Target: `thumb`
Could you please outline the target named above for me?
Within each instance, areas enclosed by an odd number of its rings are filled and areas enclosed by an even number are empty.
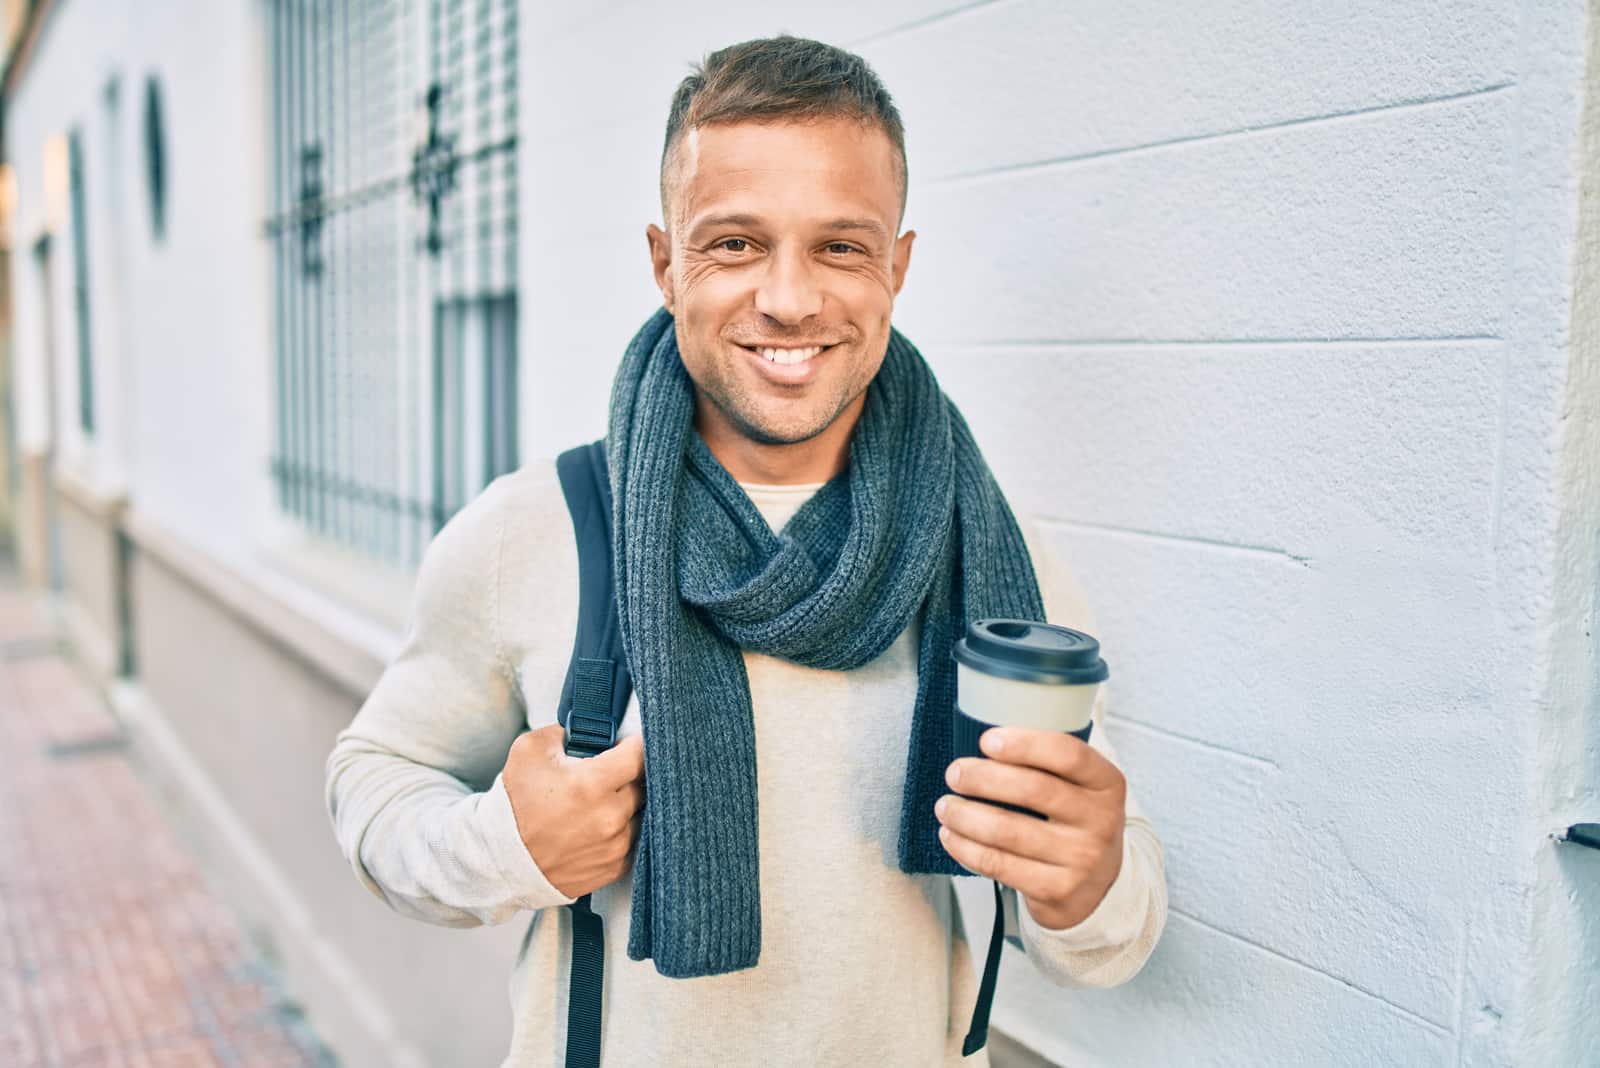
[[[615,745],[591,758],[592,770],[604,781],[615,789],[644,776],[643,742],[642,734],[633,734],[620,739]]]

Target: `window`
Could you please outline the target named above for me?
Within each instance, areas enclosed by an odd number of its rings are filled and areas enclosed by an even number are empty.
[[[79,422],[84,432],[89,435],[94,429],[94,416],[90,324],[87,225],[81,137],[75,129],[68,138],[68,177],[72,235],[74,308],[77,337]]]
[[[166,149],[160,87],[155,77],[150,75],[145,83],[143,132],[144,136],[145,172],[152,233],[157,242],[163,241],[165,234],[166,197]]]
[[[310,529],[373,557],[410,567],[442,524],[494,477],[517,467],[517,0],[371,0],[333,5],[309,0],[276,0],[270,7],[272,106],[273,209],[264,229],[273,251],[276,398],[271,472],[280,509]]]

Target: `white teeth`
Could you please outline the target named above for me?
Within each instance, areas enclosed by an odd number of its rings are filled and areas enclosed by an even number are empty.
[[[765,348],[756,351],[771,362],[782,364],[793,364],[802,363],[820,353],[822,347],[810,347],[802,349],[787,349]]]

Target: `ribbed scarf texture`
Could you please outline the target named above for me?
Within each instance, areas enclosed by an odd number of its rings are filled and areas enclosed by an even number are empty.
[[[776,534],[693,428],[694,388],[680,360],[673,316],[663,307],[652,314],[627,347],[613,386],[606,446],[614,499],[613,558],[621,631],[642,717],[647,795],[635,857],[628,957],[653,960],[662,976],[686,978],[730,972],[758,963],[761,933],[755,738],[743,649],[826,670],[854,670],[884,653],[919,612],[921,637],[898,845],[898,867],[908,873],[970,874],[947,854],[938,840],[933,804],[946,790],[955,684],[952,648],[970,618],[1044,618],[1037,579],[1017,523],[957,408],[945,397],[920,352],[895,328],[851,439],[847,469],[821,488]]]

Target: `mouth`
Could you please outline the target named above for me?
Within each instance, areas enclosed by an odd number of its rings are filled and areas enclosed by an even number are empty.
[[[839,343],[825,345],[791,346],[759,346],[739,345],[760,367],[767,378],[781,384],[802,384],[813,377],[821,357],[837,347]]]

